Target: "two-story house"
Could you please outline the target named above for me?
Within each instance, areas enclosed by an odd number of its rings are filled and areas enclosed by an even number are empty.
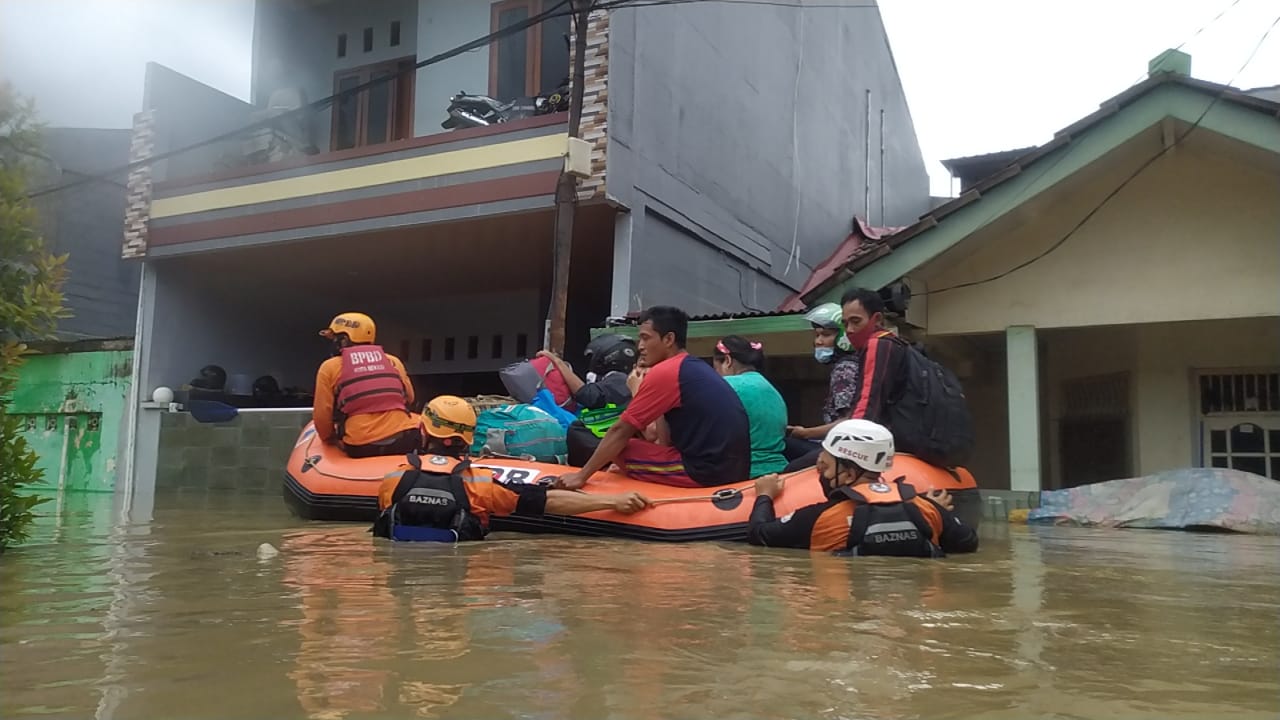
[[[376,318],[381,343],[403,359],[424,392],[488,392],[497,380],[492,371],[540,349],[550,300],[554,189],[570,146],[565,112],[474,128],[443,130],[450,97],[459,90],[507,100],[556,88],[568,72],[570,21],[562,16],[414,72],[414,64],[553,8],[550,0],[382,0],[357,3],[293,0],[257,3],[251,103],[240,101],[158,65],[148,66],[144,109],[136,118],[131,157],[146,162],[131,174],[123,254],[143,263],[135,387],[143,405],[158,386],[178,387],[208,363],[245,377],[273,374],[283,385],[309,387],[327,347],[315,334],[338,311],[359,310]],[[658,303],[681,305],[693,314],[771,309],[796,290],[845,236],[854,213],[881,225],[906,225],[929,208],[927,175],[880,15],[874,4],[844,7],[784,7],[728,2],[617,7],[593,13],[589,27],[581,136],[589,145],[590,177],[580,181],[569,292],[569,354],[574,357],[600,320]],[[152,473],[161,413],[151,406],[139,413],[134,452],[142,485]],[[297,112],[246,133],[236,130],[385,76],[391,79],[313,111]],[[174,152],[217,136],[221,141]]]

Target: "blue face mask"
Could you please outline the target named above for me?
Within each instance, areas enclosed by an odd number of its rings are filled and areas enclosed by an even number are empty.
[[[814,352],[814,357],[819,363],[828,364],[834,359],[835,352],[834,348],[826,347],[815,347]]]

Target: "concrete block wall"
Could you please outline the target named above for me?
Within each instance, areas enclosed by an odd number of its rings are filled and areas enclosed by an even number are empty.
[[[1040,507],[1040,492],[1001,490],[990,490],[982,487],[981,479],[978,479],[980,492],[984,505],[983,522],[1007,523],[1010,511],[1021,509],[1034,509]]]
[[[185,412],[162,414],[156,484],[157,492],[178,491],[185,495],[214,495],[226,493],[279,495],[286,463],[302,428],[310,419],[310,408],[292,412],[244,412],[228,423],[207,424],[198,422]]]

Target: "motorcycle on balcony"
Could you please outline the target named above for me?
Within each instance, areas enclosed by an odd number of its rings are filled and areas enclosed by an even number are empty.
[[[447,109],[448,117],[440,125],[445,129],[450,130],[458,128],[491,126],[519,119],[567,111],[569,107],[569,84],[567,78],[555,92],[529,97],[523,97],[504,103],[486,95],[469,94],[461,91],[453,96]]]
[[[474,95],[461,91],[453,96],[447,109],[447,117],[440,125],[447,130],[471,127],[482,127],[509,122],[518,119],[568,111],[570,102],[570,76],[566,75],[558,87],[552,92],[530,97],[523,97],[504,103],[487,95]],[[570,36],[566,32],[563,37],[567,59],[570,48]]]

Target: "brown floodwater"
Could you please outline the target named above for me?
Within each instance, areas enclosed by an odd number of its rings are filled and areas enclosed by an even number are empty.
[[[1280,711],[1280,539],[1166,532],[987,527],[980,553],[937,561],[846,559],[725,544],[671,545],[545,536],[502,535],[468,546],[391,545],[371,539],[362,525],[306,524],[287,515],[279,498],[160,499],[151,523],[112,524],[110,496],[82,496],[43,521],[31,543],[0,556],[0,718],[477,718],[657,719],[662,718],[1275,718]],[[280,549],[279,556],[260,560],[255,551],[262,542]]]

